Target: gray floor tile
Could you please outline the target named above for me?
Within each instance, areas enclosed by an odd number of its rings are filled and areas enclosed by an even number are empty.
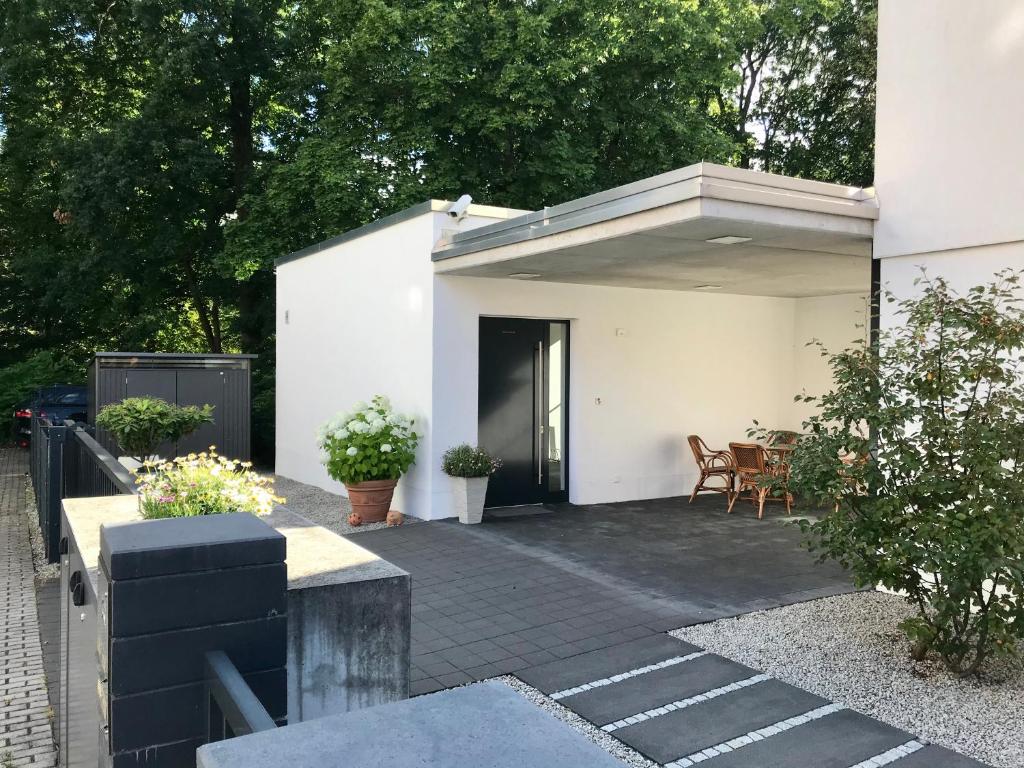
[[[939,746],[930,745],[894,763],[892,768],[987,768],[985,764]]]
[[[701,764],[707,768],[847,768],[906,742],[912,737],[906,733],[850,710],[842,710],[833,714],[791,729],[728,753],[711,758]]]
[[[695,646],[666,635],[652,635],[647,637],[611,647],[580,654],[568,660],[562,660],[531,668],[518,675],[524,681],[546,693],[562,690],[676,656],[682,656],[698,650]],[[558,649],[549,649],[556,654]]]
[[[563,704],[593,723],[600,726],[726,685],[753,676],[756,672],[745,666],[716,655],[711,654],[581,693],[561,700]]]
[[[770,680],[711,700],[666,714],[635,725],[628,726],[615,732],[616,737],[657,762],[666,763],[779,721],[814,709],[828,703],[824,699],[776,680]]]

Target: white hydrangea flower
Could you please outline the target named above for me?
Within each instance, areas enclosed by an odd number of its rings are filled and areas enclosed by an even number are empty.
[[[322,450],[319,457],[320,463],[325,465],[329,463],[330,459],[330,453],[324,450]]]
[[[392,446],[388,443],[385,443],[381,445],[380,449],[382,453],[388,453],[392,451],[393,450]]]
[[[351,446],[346,450],[346,454],[351,457],[357,455],[358,451],[356,447],[355,446]]]

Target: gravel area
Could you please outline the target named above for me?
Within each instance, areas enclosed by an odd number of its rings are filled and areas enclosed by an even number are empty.
[[[1024,660],[1002,659],[992,662],[978,679],[962,679],[949,673],[936,658],[915,663],[908,655],[908,643],[896,625],[913,612],[901,598],[887,594],[866,592],[823,599],[676,630],[670,634],[768,673],[775,677],[936,743],[1001,768],[1022,768],[1024,759]]]
[[[363,524],[355,527],[348,524],[347,518],[351,510],[348,499],[315,486],[306,484],[287,478],[275,475],[274,479],[275,495],[286,498],[283,507],[341,535],[345,535],[374,530],[386,527],[385,522]],[[403,525],[421,522],[416,518],[405,516]]]
[[[25,479],[25,505],[22,513],[27,517],[35,576],[38,581],[43,582],[59,579],[60,574],[60,563],[48,563],[45,552],[45,545],[38,521],[34,491],[31,481],[26,474]]]
[[[533,703],[581,733],[618,759],[635,768],[659,768],[658,764],[647,759],[609,734],[596,727],[581,717],[550,698],[535,688],[510,675],[494,678],[495,681],[504,683]]]

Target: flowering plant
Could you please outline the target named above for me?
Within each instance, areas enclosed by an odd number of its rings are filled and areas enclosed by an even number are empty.
[[[318,443],[321,449],[321,461],[332,478],[347,485],[376,480],[397,480],[414,462],[419,437],[412,428],[412,418],[393,412],[388,398],[378,395],[369,404],[357,403],[351,411],[339,414],[321,427],[318,434]]]
[[[443,455],[442,466],[443,471],[451,477],[468,478],[478,478],[490,476],[502,466],[502,461],[492,456],[484,449],[466,444],[462,444],[448,449]]]
[[[140,509],[145,519],[196,516],[236,512],[247,512],[258,515],[270,514],[274,505],[285,500],[274,495],[272,478],[253,473],[250,462],[238,462],[218,455],[212,445],[209,451],[180,457],[172,461],[146,464],[148,471],[139,475],[136,481],[139,487]]]

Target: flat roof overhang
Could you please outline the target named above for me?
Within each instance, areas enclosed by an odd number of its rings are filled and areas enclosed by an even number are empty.
[[[864,292],[868,291],[874,222],[879,214],[873,190],[831,184],[701,163],[563,204],[441,239],[432,254],[436,274],[502,278],[526,274],[540,281],[680,290],[704,290],[709,285],[724,293],[792,297]],[[748,238],[742,242],[727,244],[707,242],[721,237]]]

